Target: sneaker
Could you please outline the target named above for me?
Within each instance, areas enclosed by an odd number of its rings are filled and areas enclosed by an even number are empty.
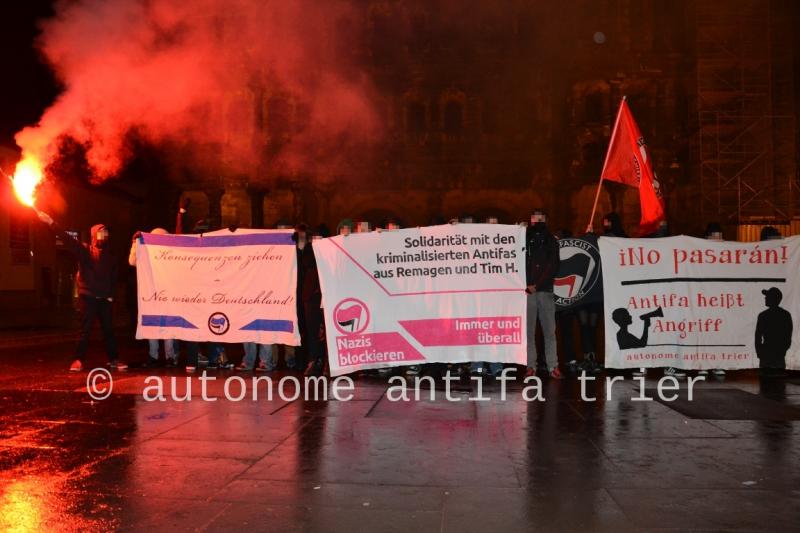
[[[532,367],[527,367],[527,369],[524,378],[536,376],[536,369]]]
[[[602,367],[597,361],[594,352],[589,352],[584,354],[584,360],[582,365],[582,369],[586,372],[592,374],[598,374],[602,372]]]
[[[316,377],[322,375],[322,365],[316,361],[312,361],[308,363],[308,364],[304,372],[304,376],[312,376]],[[380,369],[383,370],[391,371],[391,369]]]
[[[580,371],[582,370],[586,371],[580,367],[577,361],[573,359],[567,363],[567,371],[569,374],[576,375],[582,372]]]
[[[110,369],[115,370],[123,371],[128,369],[128,365],[122,362],[115,361],[111,361],[108,365]]]
[[[218,364],[218,368],[220,369],[227,370],[233,369],[235,366],[233,362],[229,361],[226,360]]]
[[[251,371],[254,369],[248,366],[243,363],[241,363],[241,364],[235,367],[235,370],[240,372]]]
[[[698,370],[698,375],[701,376],[707,376],[709,373],[709,371],[704,369],[699,371]]]
[[[387,367],[385,368],[381,368],[377,370],[377,372],[380,377],[384,377],[388,376],[392,373],[393,369],[392,367]],[[308,372],[308,369],[305,371]]]
[[[258,372],[270,372],[274,370],[274,368],[271,368],[267,366],[264,362],[259,362],[259,364],[255,367],[255,371]]]
[[[75,360],[74,360],[69,369],[70,372],[79,372],[82,370],[83,366],[81,361],[77,359]]]
[[[556,380],[564,379],[563,375],[558,367],[556,367],[549,372],[549,375],[551,379],[558,379]]]
[[[216,370],[218,367],[219,369],[218,363],[208,363],[205,367],[209,370]]]
[[[686,372],[680,369],[673,367],[669,367],[664,370],[664,375],[673,377],[678,378],[682,378],[686,377]]]
[[[196,370],[196,366],[187,365],[185,368],[186,373],[194,373]]]
[[[406,366],[405,375],[408,376],[416,376],[420,374],[421,369],[420,365],[411,365],[407,367]]]
[[[724,369],[718,368],[712,370],[713,375],[718,376],[724,376],[726,375],[726,371]]]
[[[646,376],[647,374],[647,368],[639,368],[639,369],[633,371],[633,376],[640,377]]]

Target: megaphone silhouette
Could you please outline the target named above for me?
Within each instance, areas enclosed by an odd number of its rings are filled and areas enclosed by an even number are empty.
[[[640,318],[642,320],[649,320],[656,317],[663,317],[663,311],[661,307],[658,307],[657,309],[648,313],[641,315]]]

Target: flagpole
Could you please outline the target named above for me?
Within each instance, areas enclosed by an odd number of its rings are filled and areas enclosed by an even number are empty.
[[[593,233],[593,221],[595,216],[603,181],[603,177],[608,160],[611,144],[616,134],[620,119],[622,107],[622,102],[625,102],[627,97],[623,96],[614,125],[610,139],[609,145],[600,178],[597,188],[590,219],[587,226],[586,233]]]
[[[593,233],[593,222],[596,212],[596,208],[598,203],[603,181],[602,173],[599,182],[597,188],[593,206],[588,225],[585,233]]]

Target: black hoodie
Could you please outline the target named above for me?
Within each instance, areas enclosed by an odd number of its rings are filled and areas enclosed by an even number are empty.
[[[97,298],[113,298],[117,281],[118,265],[117,261],[108,246],[98,246],[97,233],[106,227],[100,223],[91,228],[92,244],[87,245],[78,241],[66,232],[57,229],[56,233],[64,243],[78,258],[78,290],[81,295]]]
[[[553,278],[557,274],[560,262],[558,242],[545,225],[540,223],[528,228],[526,234],[526,275],[527,285],[534,285],[537,292],[553,292]]]

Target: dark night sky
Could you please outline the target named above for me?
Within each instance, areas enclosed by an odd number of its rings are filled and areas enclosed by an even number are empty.
[[[0,145],[14,147],[13,135],[21,128],[36,122],[44,109],[51,103],[57,94],[56,84],[47,66],[43,64],[34,45],[35,38],[38,33],[37,21],[52,15],[51,2],[46,0],[28,0],[20,2],[9,2],[4,6],[0,26],[0,71],[3,81],[0,85],[0,102],[3,102],[0,113]]]

